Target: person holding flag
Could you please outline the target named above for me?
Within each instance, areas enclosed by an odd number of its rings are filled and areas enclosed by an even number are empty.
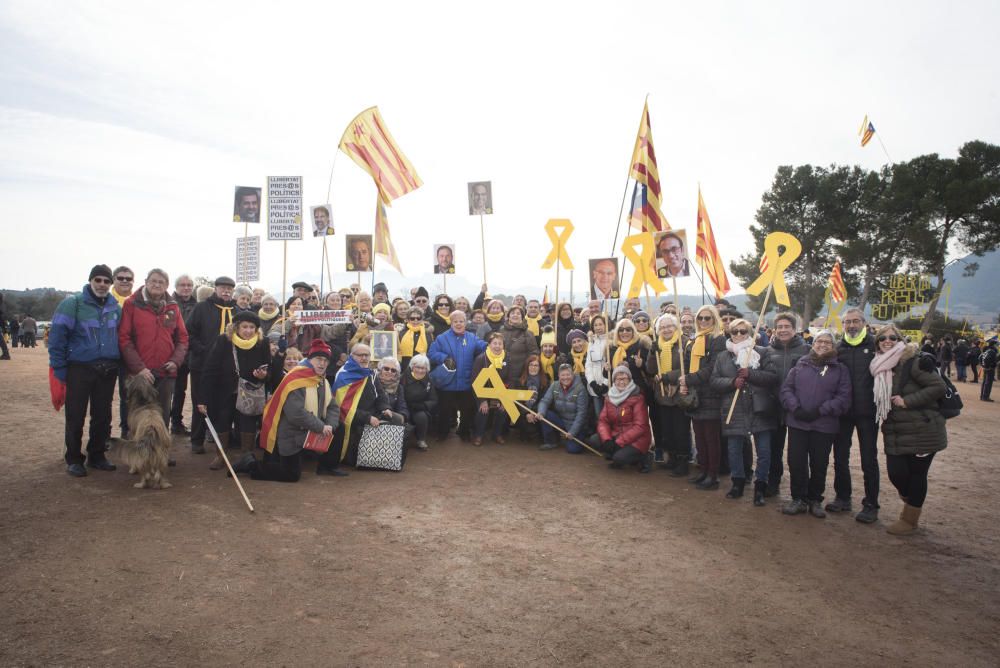
[[[260,447],[273,455],[277,447],[277,456],[258,463],[252,453],[247,453],[233,466],[236,473],[249,473],[251,479],[285,482],[298,482],[301,476],[301,455],[308,433],[317,433],[331,438],[339,423],[340,413],[325,374],[331,359],[331,348],[319,338],[312,342],[305,360],[288,372],[265,406],[259,441]]]
[[[352,349],[347,361],[335,377],[333,389],[340,411],[340,427],[337,431],[328,457],[322,459],[317,469],[317,475],[347,476],[346,472],[339,470],[338,465],[346,460],[350,466],[357,461],[357,447],[365,425],[379,426],[379,415],[390,408],[385,392],[379,391],[375,378],[375,370],[368,368],[372,349],[364,343],[357,343]]]

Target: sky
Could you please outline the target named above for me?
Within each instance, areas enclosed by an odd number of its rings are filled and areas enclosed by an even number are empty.
[[[990,2],[708,2],[504,2],[378,3],[352,13],[344,3],[184,2],[40,2],[1,0],[0,22],[0,287],[79,289],[93,264],[128,265],[141,277],[152,267],[199,276],[235,275],[235,245],[245,226],[231,222],[234,185],[264,186],[268,175],[302,175],[305,207],[330,201],[336,235],[327,239],[336,288],[357,278],[345,272],[344,235],[373,232],[376,192],[370,177],[336,147],[353,116],[374,104],[425,185],[392,203],[387,216],[404,277],[377,257],[375,277],[396,294],[415,284],[444,287],[431,273],[434,244],[455,244],[457,274],[448,280],[449,293],[474,295],[485,272],[491,292],[555,293],[556,271],[540,268],[551,247],[543,227],[549,218],[570,218],[576,227],[567,244],[577,299],[586,288],[587,259],[611,254],[639,120],[647,94],[666,219],[694,239],[699,182],[725,261],[753,249],[749,227],[779,165],[838,163],[876,169],[888,160],[877,141],[860,148],[857,129],[867,113],[893,161],[928,153],[955,156],[960,145],[975,138],[1000,144],[1000,62],[994,50],[1000,5]],[[284,243],[266,240],[266,225],[250,225],[249,235],[262,235],[260,286],[280,295],[283,282],[320,280],[322,242],[311,237],[287,243],[287,271],[283,271]],[[468,215],[466,183],[492,180],[494,214],[483,221]],[[679,292],[700,293],[696,278],[686,278]],[[558,279],[564,296],[571,280],[565,270]]]

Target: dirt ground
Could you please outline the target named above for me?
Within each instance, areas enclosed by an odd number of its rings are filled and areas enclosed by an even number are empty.
[[[47,396],[46,351],[40,346],[0,363],[0,432],[6,464],[0,476],[0,609],[0,665],[314,665],[377,666],[582,665],[857,665],[996,666],[1000,644],[1000,536],[996,524],[1000,407],[979,402],[976,388],[965,384],[966,412],[950,424],[950,447],[935,460],[921,534],[905,539],[886,535],[883,524],[897,516],[901,505],[883,472],[882,522],[866,527],[847,517],[782,516],[775,498],[765,508],[699,491],[663,472],[611,471],[595,456],[540,451],[515,441],[476,449],[453,439],[412,454],[403,473],[353,472],[347,479],[316,478],[310,466],[301,484],[244,482],[258,512],[249,514],[231,481],[207,468],[209,457],[192,455],[178,437],[169,491],[134,490],[126,470],[69,478],[62,460],[63,416],[53,412]],[[855,452],[856,489],[861,479]]]

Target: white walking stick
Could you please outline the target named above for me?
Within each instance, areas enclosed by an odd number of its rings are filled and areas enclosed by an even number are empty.
[[[250,511],[254,513],[254,509],[227,457],[222,446],[215,428],[206,414],[205,422],[217,447],[221,457],[230,473],[232,478],[239,490]]]

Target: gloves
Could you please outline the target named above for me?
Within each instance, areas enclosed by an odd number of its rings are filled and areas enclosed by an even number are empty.
[[[284,335],[279,338],[278,343],[278,351],[281,353],[285,353],[288,347],[288,342],[286,336]]]
[[[794,417],[799,420],[805,422],[814,422],[819,416],[818,411],[806,409],[800,406],[793,412]]]
[[[733,381],[734,386],[741,391],[747,382],[745,378],[738,376]]]
[[[448,356],[444,361],[444,366],[448,369],[452,371],[456,370],[456,363],[454,359]]]
[[[738,371],[737,376],[738,378],[747,379],[749,375],[749,368],[739,368]]]
[[[613,451],[615,447],[615,443],[613,439],[609,439],[602,442],[602,449],[605,451]]]
[[[594,392],[596,396],[601,397],[607,394],[608,390],[608,385],[600,384],[595,381],[591,381],[590,387]]]

